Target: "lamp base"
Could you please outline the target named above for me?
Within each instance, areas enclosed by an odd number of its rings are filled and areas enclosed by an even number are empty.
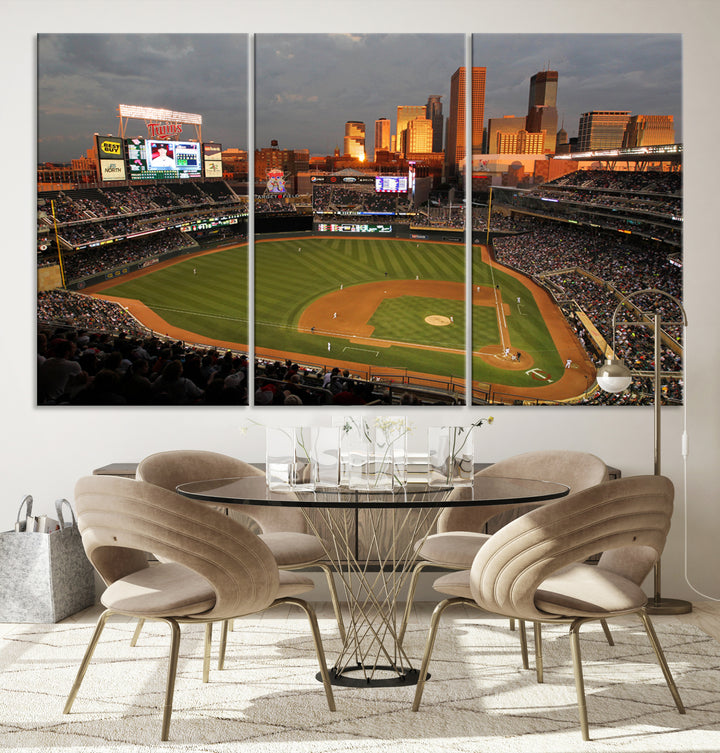
[[[692,604],[688,601],[677,599],[658,597],[649,600],[646,606],[647,613],[651,615],[673,615],[686,614],[692,612]]]

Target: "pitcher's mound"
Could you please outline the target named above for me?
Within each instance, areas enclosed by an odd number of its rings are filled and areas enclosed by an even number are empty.
[[[425,317],[424,321],[429,324],[433,326],[446,326],[452,323],[449,317],[438,315],[431,315],[426,317]]]

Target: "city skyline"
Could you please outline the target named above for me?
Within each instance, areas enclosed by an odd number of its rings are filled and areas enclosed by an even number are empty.
[[[38,45],[38,161],[63,162],[85,155],[95,132],[118,134],[117,105],[122,102],[199,113],[203,116],[203,139],[244,150],[247,138],[247,36],[241,34],[196,35],[42,34]],[[255,146],[262,149],[277,139],[280,148],[307,149],[314,155],[331,154],[337,146],[342,152],[345,122],[354,120],[365,123],[370,155],[375,120],[389,117],[395,135],[397,105],[425,105],[429,96],[440,95],[447,124],[451,75],[464,63],[464,35],[450,34],[260,34],[255,37],[256,110]],[[542,70],[558,70],[557,121],[572,136],[577,135],[580,115],[591,110],[620,109],[636,114],[673,115],[677,141],[682,141],[681,76],[681,35],[657,34],[482,34],[473,36],[473,64],[487,68],[484,126],[490,118],[526,115],[530,78]],[[131,135],[146,135],[143,123],[137,123]]]

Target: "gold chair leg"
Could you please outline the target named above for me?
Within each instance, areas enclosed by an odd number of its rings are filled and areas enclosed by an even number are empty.
[[[172,711],[175,683],[177,672],[181,632],[178,624],[173,618],[165,618],[162,621],[169,625],[171,632],[171,645],[166,686],[166,691],[162,725],[161,741],[167,741],[168,739]]]
[[[340,637],[343,643],[345,642],[346,634],[341,610],[334,579],[334,571],[332,567],[326,563],[316,563],[325,573],[329,588],[331,600],[335,616],[338,626]]]
[[[137,622],[136,628],[130,643],[131,647],[136,647],[138,639],[140,635],[145,622],[144,618],[139,618]]]
[[[292,604],[297,606],[305,612],[309,621],[314,642],[321,675],[325,691],[327,703],[330,711],[336,711],[335,703],[324,651],[315,611],[311,604],[303,600],[290,597],[277,600],[274,604]]]
[[[649,616],[644,608],[639,613],[644,625],[647,635],[654,650],[668,686],[680,714],[686,714],[685,709],[662,649]]]
[[[205,626],[204,655],[202,682],[206,684],[209,680],[209,674],[211,654],[212,634],[212,622],[208,622]]]
[[[405,607],[397,639],[397,645],[402,646],[407,626],[412,609],[416,588],[420,573],[426,567],[433,563],[421,561],[414,566],[408,588]]]
[[[601,625],[607,641],[610,646],[614,646],[614,640],[611,633],[607,623],[605,619],[601,619]]]
[[[161,741],[167,741],[168,739],[179,653],[180,635],[180,629],[178,623],[173,618],[157,618],[169,625],[171,632],[171,643],[162,726],[161,735]],[[69,714],[87,670],[102,632],[109,617],[116,613],[110,610],[105,610],[100,616],[82,661],[75,680],[62,713]]]
[[[431,622],[421,666],[412,707],[412,711],[417,712],[420,704],[427,675],[427,671],[432,653],[441,616],[447,607],[457,604],[467,603],[467,600],[460,597],[454,597],[441,601],[435,608],[431,618]]]
[[[524,620],[519,620],[519,629],[522,663],[524,669],[529,669],[529,665],[527,641],[526,626]]]
[[[224,669],[224,664],[226,652],[228,631],[229,627],[229,620],[223,620],[222,622],[218,661],[218,670]]]
[[[105,610],[100,616],[96,624],[95,630],[87,647],[74,682],[64,707],[63,714],[69,714],[97,645],[98,641],[106,623],[108,618],[114,613],[110,610]]]
[[[542,637],[541,622],[533,622],[534,638],[535,655],[536,663],[536,674],[538,683],[543,683],[544,679],[543,668]]]
[[[579,629],[584,620],[575,620],[570,627],[571,650],[572,654],[578,706],[582,737],[586,741],[590,740],[589,733],[586,703],[579,638]]]

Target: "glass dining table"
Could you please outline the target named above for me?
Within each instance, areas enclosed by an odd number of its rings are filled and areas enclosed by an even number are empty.
[[[402,598],[417,558],[416,550],[434,530],[439,515],[445,507],[534,503],[542,503],[568,495],[568,487],[558,483],[526,479],[476,476],[471,486],[455,488],[414,484],[386,490],[340,488],[316,488],[312,490],[270,490],[263,475],[249,477],[197,481],[178,485],[177,492],[183,496],[227,509],[245,504],[301,507],[309,529],[322,542],[327,559],[333,565],[345,596],[347,621],[343,645],[330,673],[332,684],[359,687],[417,684],[418,673],[404,649],[401,638]],[[358,528],[363,532],[363,547],[358,547]]]

